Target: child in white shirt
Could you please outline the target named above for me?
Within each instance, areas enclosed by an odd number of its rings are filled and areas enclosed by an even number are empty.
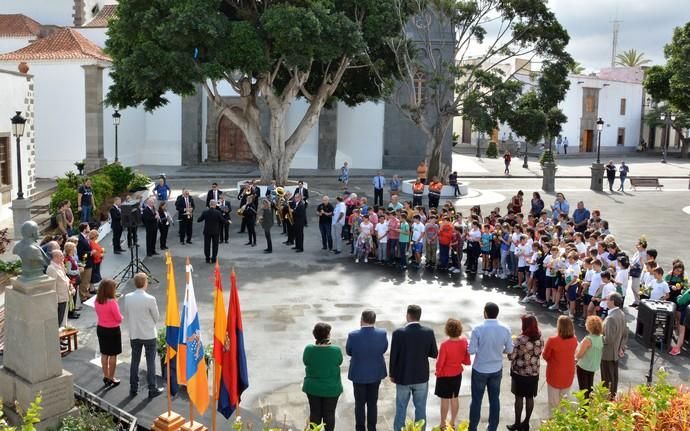
[[[606,300],[611,293],[616,293],[616,289],[615,285],[611,280],[611,275],[607,271],[603,271],[601,275],[603,286],[601,290],[601,294],[599,297],[601,300],[599,305],[603,311],[608,312],[608,304]]]
[[[657,267],[654,271],[654,279],[651,283],[650,288],[650,300],[667,300],[670,293],[670,289],[667,282],[663,278],[664,271],[662,267]]]
[[[388,229],[388,223],[387,218],[382,221],[376,224],[375,228],[378,245],[377,254],[377,258],[379,263],[384,263],[388,261],[387,251]]]

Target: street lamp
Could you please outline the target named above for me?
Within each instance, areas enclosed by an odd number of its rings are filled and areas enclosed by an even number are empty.
[[[24,133],[26,120],[25,118],[21,116],[21,111],[16,111],[16,115],[11,118],[12,128],[12,133],[16,138],[16,148],[17,170],[18,187],[17,196],[17,200],[24,200],[23,191],[22,179],[21,156],[21,145],[20,140]]]
[[[664,147],[662,151],[662,159],[661,163],[667,163],[666,157],[668,149],[670,137],[670,130],[672,125],[676,118],[675,113],[662,112],[660,115],[660,120],[665,123],[665,143]]]
[[[113,114],[112,113],[113,123],[115,127],[115,160],[116,164],[119,161],[118,156],[118,127],[120,123],[121,115],[118,110],[115,110]]]
[[[604,126],[604,122],[600,116],[597,122],[596,121],[596,126],[598,133],[597,159],[595,163],[600,164],[600,159],[601,139],[601,134]]]

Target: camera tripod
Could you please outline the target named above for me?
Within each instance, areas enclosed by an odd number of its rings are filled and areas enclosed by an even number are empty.
[[[151,275],[151,272],[148,268],[139,258],[139,252],[138,237],[136,228],[128,228],[128,239],[132,239],[129,245],[130,255],[130,261],[127,266],[126,266],[112,278],[117,282],[117,287],[131,279],[133,279],[135,274],[142,272],[146,274],[150,282],[152,281],[158,283],[157,279]]]

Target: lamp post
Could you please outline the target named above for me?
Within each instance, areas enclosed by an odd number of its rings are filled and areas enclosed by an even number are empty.
[[[21,138],[24,134],[26,119],[21,115],[21,111],[16,111],[16,115],[11,118],[12,128],[12,133],[16,140],[16,149],[17,171],[18,188],[17,195],[18,200],[24,200],[22,178],[21,155]]]
[[[596,121],[596,126],[598,133],[597,159],[595,163],[600,164],[600,158],[601,140],[601,136],[604,125],[604,122],[600,116],[597,122]]]
[[[665,143],[662,152],[662,159],[661,163],[667,163],[666,157],[668,149],[670,137],[670,130],[672,125],[676,118],[675,113],[668,112],[662,112],[660,115],[660,119],[665,125]]]
[[[116,109],[112,115],[113,120],[113,124],[115,128],[115,163],[119,162],[118,153],[118,127],[120,123],[121,115],[117,109]]]

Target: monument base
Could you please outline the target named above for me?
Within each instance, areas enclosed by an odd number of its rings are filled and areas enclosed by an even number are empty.
[[[159,415],[154,421],[151,430],[154,431],[177,431],[182,427],[185,422],[185,418],[180,415],[176,413],[171,411],[169,415],[166,411],[166,413]]]
[[[0,367],[0,397],[5,405],[10,423],[21,424],[21,417],[14,412],[14,401],[24,413],[40,392],[42,398],[41,407],[41,422],[37,424],[37,429],[40,431],[58,427],[60,421],[63,417],[74,414],[78,411],[74,406],[73,377],[71,373],[63,370],[62,375],[36,383],[31,383],[4,367]]]
[[[185,422],[180,429],[180,430],[185,431],[208,431],[208,428],[204,426],[204,425],[197,421],[193,421],[195,422]]]

